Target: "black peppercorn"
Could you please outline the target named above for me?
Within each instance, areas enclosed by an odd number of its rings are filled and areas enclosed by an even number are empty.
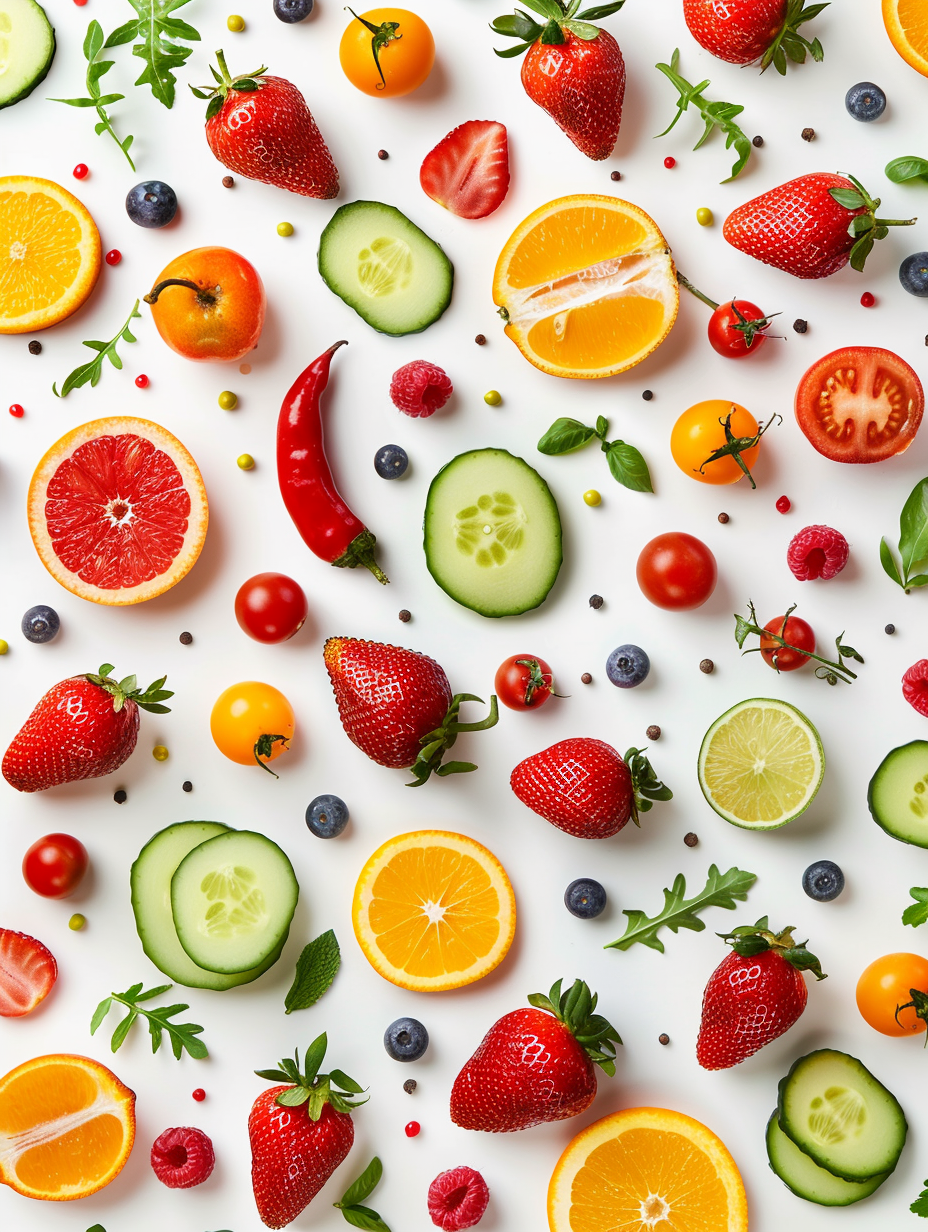
[[[758,135],[753,137],[752,141],[753,147],[759,148],[764,145],[764,140],[762,136]]]
[[[387,151],[384,149],[379,149],[377,157],[382,161],[387,160],[389,156]]]
[[[700,661],[699,668],[703,674],[713,674],[715,665],[713,661],[709,658],[705,658]]]
[[[650,725],[646,730],[646,735],[649,740],[656,741],[661,737],[661,728],[657,725]]]
[[[594,609],[600,609],[603,605],[604,601],[601,595],[595,594],[589,598],[589,606]]]
[[[123,804],[127,799],[127,791],[120,789],[114,793],[113,799],[118,804]]]
[[[687,847],[694,848],[698,843],[698,836],[693,832],[689,832],[684,837],[684,842]]]
[[[406,609],[402,609],[398,614],[399,620],[404,623],[408,623],[411,619],[411,613]]]
[[[592,681],[592,675],[588,672],[584,672],[581,676],[581,682],[586,685],[590,684]]]
[[[193,785],[191,781],[188,780],[183,782],[182,786],[182,790],[187,793],[192,792],[193,788]]]
[[[891,635],[895,633],[895,624],[890,623],[885,626],[884,631],[887,635]]]
[[[652,400],[654,396],[652,390],[647,389],[642,392],[642,396],[643,400],[648,401]]]
[[[668,1045],[670,1042],[670,1036],[666,1033],[661,1033],[659,1036],[659,1043],[662,1045]]]
[[[192,644],[193,638],[192,634],[186,632],[182,632],[179,638],[180,643],[184,645],[188,645]]]
[[[796,319],[793,324],[794,331],[799,334],[805,334],[808,330],[808,322],[803,319]]]
[[[406,1093],[411,1094],[417,1089],[417,1080],[409,1078],[403,1083],[403,1089]]]
[[[807,142],[811,142],[815,137],[815,131],[812,127],[807,127],[802,130],[801,135],[802,139]]]
[[[222,185],[226,188],[232,188],[234,185],[234,180],[231,175],[227,175],[222,178]]]
[[[477,334],[475,338],[475,342],[478,346],[482,346],[486,344],[486,339],[485,335],[481,334]]]
[[[610,177],[612,181],[617,182],[621,180],[621,174],[618,170],[613,170]]]
[[[725,512],[721,512],[718,516],[718,522],[722,524],[727,524],[730,520],[730,516]]]
[[[42,345],[40,341],[36,340],[29,341],[28,347],[29,353],[36,356],[42,352]]]

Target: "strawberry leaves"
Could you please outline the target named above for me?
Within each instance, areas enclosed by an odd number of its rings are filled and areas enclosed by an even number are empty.
[[[857,213],[850,219],[847,229],[849,235],[856,238],[850,253],[850,265],[861,273],[876,241],[886,238],[889,227],[913,225],[918,219],[914,218],[907,220],[881,219],[875,215],[881,204],[881,198],[872,198],[858,179],[848,173],[847,178],[854,188],[831,187],[828,192],[836,203],[851,211],[865,210],[865,213]]]
[[[157,1053],[162,1043],[163,1033],[167,1032],[175,1058],[180,1059],[184,1050],[195,1059],[204,1059],[209,1055],[206,1045],[198,1037],[205,1029],[197,1024],[173,1023],[171,1019],[189,1008],[189,1004],[181,1003],[155,1009],[144,1008],[141,1003],[150,1000],[171,990],[172,983],[143,991],[143,983],[137,983],[121,994],[113,993],[98,1004],[91,1021],[90,1032],[92,1036],[101,1025],[114,1003],[126,1007],[130,1012],[116,1027],[111,1040],[111,1049],[113,1054],[120,1048],[136,1020],[141,1016],[146,1020],[152,1041],[152,1052]]]
[[[625,0],[614,0],[610,3],[579,11],[582,0],[571,0],[566,4],[559,0],[523,0],[524,5],[545,20],[540,23],[518,8],[512,15],[505,15],[494,20],[489,27],[497,34],[522,40],[518,46],[495,50],[495,54],[502,58],[513,58],[524,53],[538,40],[545,45],[563,45],[566,41],[564,31],[584,41],[592,41],[599,36],[599,28],[593,23],[617,12],[623,7]]]
[[[95,358],[73,370],[65,379],[60,394],[53,382],[53,392],[56,397],[64,398],[73,390],[89,383],[94,388],[101,379],[104,359],[108,358],[114,367],[121,370],[124,365],[116,349],[119,342],[135,343],[137,340],[131,331],[130,326],[133,319],[141,319],[141,315],[138,311],[139,301],[135,300],[135,304],[123,326],[114,337],[107,342],[94,340],[84,341],[83,345],[97,352]]]
[[[155,98],[169,109],[174,105],[176,80],[173,70],[182,67],[192,52],[192,48],[184,46],[177,39],[193,42],[201,40],[198,31],[181,18],[172,15],[190,0],[128,0],[138,14],[138,19],[125,23],[107,39],[105,47],[121,45],[137,39],[141,40],[133,46],[133,54],[143,60],[145,66],[135,85],[149,85]]]
[[[793,937],[793,925],[775,934],[769,928],[768,917],[764,916],[753,925],[739,926],[729,933],[717,935],[726,942],[742,957],[753,957],[772,950],[799,971],[811,970],[819,982],[827,977],[822,971],[819,959],[807,949],[807,942],[796,942]]]
[[[591,994],[586,982],[576,979],[568,991],[561,993],[562,980],[556,981],[547,995],[541,994],[530,994],[527,999],[532,1006],[552,1014],[570,1030],[592,1061],[611,1077],[615,1075],[616,1043],[622,1045],[621,1038],[613,1026],[602,1016],[594,1012],[598,1002],[598,994]]]
[[[670,801],[673,797],[673,791],[661,781],[655,773],[644,749],[631,748],[624,754],[624,759],[630,771],[634,793],[632,812],[632,820],[639,826],[639,813],[650,811],[654,801]]]
[[[318,1073],[327,1050],[327,1035],[324,1033],[317,1037],[306,1051],[302,1071],[300,1070],[299,1051],[295,1050],[294,1059],[287,1058],[281,1061],[278,1069],[255,1071],[258,1076],[273,1082],[288,1084],[286,1089],[277,1095],[275,1102],[283,1107],[299,1107],[305,1104],[311,1121],[318,1121],[327,1102],[337,1111],[349,1113],[367,1100],[350,1097],[364,1094],[363,1089],[351,1078],[340,1070],[334,1068],[327,1074]]]
[[[683,874],[678,874],[671,889],[664,889],[664,904],[662,910],[652,919],[639,909],[625,910],[628,921],[624,935],[603,948],[630,949],[633,944],[640,943],[663,953],[665,946],[657,935],[661,928],[667,927],[676,934],[682,927],[695,931],[703,931],[706,926],[697,914],[711,906],[734,910],[736,900],[745,901],[750,888],[756,880],[755,874],[733,867],[722,875],[714,863],[709,869],[706,884],[700,892],[691,898],[686,898],[686,881]]]
[[[134,139],[132,135],[122,140],[117,136],[105,108],[124,99],[125,95],[114,93],[103,95],[99,82],[101,78],[113,67],[114,60],[101,61],[97,58],[101,50],[112,45],[111,38],[104,40],[104,34],[99,22],[94,20],[89,24],[83,45],[83,53],[88,65],[85,80],[88,97],[61,99],[50,99],[71,106],[81,108],[94,108],[99,118],[94,130],[99,135],[108,132],[124,154],[134,172],[135,166],[129,153],[129,149]]]
[[[783,24],[776,36],[767,48],[760,62],[762,74],[772,64],[780,75],[786,75],[788,60],[803,64],[808,53],[815,62],[823,62],[823,49],[817,37],[810,41],[798,33],[799,26],[817,17],[828,5],[827,1],[805,6],[805,0],[789,0]]]
[[[459,733],[486,730],[496,725],[499,719],[497,696],[491,696],[489,714],[480,722],[462,723],[457,720],[461,704],[466,701],[474,701],[483,704],[482,699],[472,694],[456,694],[453,698],[441,725],[420,738],[420,751],[411,769],[415,781],[405,784],[411,787],[422,786],[433,772],[441,778],[451,774],[471,772],[478,768],[472,762],[452,761],[442,764],[444,753],[453,746]]]
[[[118,682],[109,675],[114,669],[112,664],[104,663],[97,673],[84,674],[86,679],[109,692],[114,697],[113,708],[116,713],[120,712],[127,701],[132,700],[141,708],[151,713],[169,713],[170,709],[161,703],[174,695],[173,691],[164,690],[163,686],[167,676],[160,677],[143,691],[138,686],[137,677],[133,674]]]
[[[747,163],[752,151],[751,141],[735,122],[735,118],[744,111],[742,106],[721,101],[713,102],[705,98],[703,92],[711,83],[707,78],[694,86],[678,73],[679,49],[674,49],[670,64],[659,62],[655,67],[665,75],[679,92],[676,114],[669,125],[659,136],[663,136],[670,132],[691,104],[701,115],[705,125],[703,133],[693,148],[697,150],[703,145],[716,127],[726,135],[726,149],[734,148],[738,156],[732,168],[731,175],[721,182],[726,183],[736,178]]]
[[[647,463],[638,449],[620,440],[610,442],[606,438],[609,426],[608,420],[603,416],[599,416],[595,427],[590,427],[572,418],[562,417],[555,421],[539,441],[537,447],[540,452],[548,456],[560,456],[581,448],[594,439],[598,439],[613,478],[627,488],[634,491],[654,492]]]
[[[900,534],[898,545],[901,561],[901,571],[885,538],[881,538],[880,557],[884,572],[908,594],[913,587],[920,587],[928,584],[928,572],[912,572],[928,560],[928,477],[919,481],[906,500],[900,516]]]
[[[364,1171],[345,1192],[339,1202],[332,1205],[341,1211],[346,1221],[354,1227],[370,1230],[370,1232],[390,1232],[389,1228],[377,1212],[362,1204],[370,1195],[379,1183],[383,1172],[382,1163],[376,1155]]]

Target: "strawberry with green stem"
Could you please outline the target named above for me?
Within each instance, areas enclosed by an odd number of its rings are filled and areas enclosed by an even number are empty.
[[[808,54],[818,63],[823,60],[823,50],[818,38],[809,40],[799,33],[799,27],[816,17],[828,6],[828,2],[806,5],[805,0],[708,0],[683,0],[684,18],[691,33],[698,43],[713,55],[727,62],[742,65],[759,62],[762,73],[772,64],[780,75],[785,75],[788,61],[804,63]]]

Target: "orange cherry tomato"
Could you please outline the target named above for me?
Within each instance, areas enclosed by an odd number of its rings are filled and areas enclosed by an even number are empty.
[[[210,719],[211,735],[217,747],[229,759],[239,764],[250,765],[256,762],[264,767],[287,750],[294,731],[294,712],[287,698],[273,686],[258,681],[246,681],[230,686],[219,697],[213,707]]]
[[[857,984],[856,995],[858,1010],[871,1027],[887,1036],[902,1036],[921,1033],[926,1030],[926,1022],[917,1016],[914,1008],[902,1009],[896,1021],[896,1008],[912,1002],[911,989],[928,994],[928,959],[912,953],[902,952],[889,954],[875,960],[863,972]]]
[[[257,345],[265,318],[266,298],[262,280],[251,263],[238,253],[224,247],[201,247],[181,255],[163,269],[146,301],[151,304],[153,318],[161,338],[175,351],[190,360],[228,362],[240,360]],[[180,284],[163,285],[174,279],[180,280]]]
[[[427,24],[413,12],[400,8],[384,7],[370,10],[352,18],[341,39],[339,54],[342,69],[351,83],[362,92],[375,97],[397,97],[410,93],[422,85],[431,72],[435,55],[434,39]]]
[[[754,437],[758,431],[758,422],[743,406],[724,399],[711,399],[694,404],[680,416],[672,430],[670,443],[672,456],[678,467],[692,478],[704,483],[715,485],[733,484],[744,478],[744,473],[733,457],[727,456],[707,464],[707,459],[718,449],[726,444],[724,421],[731,412],[730,430],[735,438]],[[760,451],[759,443],[742,451],[741,456],[748,469],[752,469]]]

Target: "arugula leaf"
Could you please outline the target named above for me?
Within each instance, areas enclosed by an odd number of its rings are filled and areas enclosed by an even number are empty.
[[[130,1012],[116,1027],[111,1040],[111,1050],[115,1053],[123,1043],[137,1018],[141,1016],[146,1019],[152,1041],[152,1052],[156,1053],[161,1047],[163,1032],[167,1031],[175,1058],[179,1059],[185,1049],[194,1059],[204,1059],[209,1055],[206,1046],[198,1037],[205,1029],[198,1024],[174,1023],[169,1020],[190,1007],[187,1003],[181,1003],[155,1009],[142,1009],[140,1003],[169,991],[174,986],[170,983],[143,992],[143,985],[139,982],[120,994],[112,993],[97,1006],[91,1021],[91,1036],[95,1033],[106,1017],[114,1002],[127,1008]]]
[[[340,949],[334,931],[330,929],[305,946],[298,959],[293,983],[285,998],[285,1008],[287,1015],[294,1010],[305,1009],[316,1003],[331,985],[340,966]]]
[[[594,439],[599,439],[601,449],[605,454],[610,471],[618,483],[633,491],[653,492],[650,474],[645,460],[638,449],[620,440],[609,442],[606,438],[609,420],[599,415],[595,427],[590,427],[573,418],[562,417],[555,421],[539,441],[537,447],[540,452],[550,456],[559,456],[581,448]]]
[[[675,934],[681,928],[702,932],[706,926],[696,913],[714,906],[734,910],[735,900],[744,901],[757,875],[733,867],[722,875],[714,863],[709,869],[706,884],[700,893],[686,900],[686,882],[683,874],[678,874],[671,889],[664,889],[664,906],[655,917],[649,918],[643,911],[635,909],[622,912],[629,918],[623,937],[604,947],[626,950],[638,942],[663,953],[665,946],[656,934],[663,927],[669,927]]]
[[[114,61],[99,61],[97,57],[103,48],[111,45],[109,40],[104,41],[104,34],[99,22],[93,19],[88,27],[83,46],[83,53],[88,65],[85,77],[85,82],[88,93],[87,97],[49,100],[79,108],[94,108],[99,118],[94,130],[98,135],[108,132],[124,154],[132,169],[137,170],[128,151],[134,139],[131,134],[124,140],[120,140],[104,108],[124,99],[125,95],[114,93],[103,95],[98,82],[113,66]]]
[[[928,1217],[928,1178],[924,1183],[925,1187],[919,1195],[915,1202],[912,1203],[909,1208],[911,1212],[921,1217]]]
[[[145,66],[135,85],[150,85],[154,97],[170,110],[174,103],[176,79],[172,71],[183,66],[193,50],[176,41],[182,39],[191,42],[200,41],[200,33],[181,18],[171,15],[190,0],[128,0],[138,14],[138,21],[129,22],[112,35],[106,46],[116,45],[111,39],[123,44],[136,37],[141,40],[133,46],[133,54],[144,61]]]
[[[928,182],[928,160],[915,156],[903,156],[892,160],[887,164],[884,170],[885,175],[894,183],[901,183],[912,180],[920,180]]]
[[[364,1171],[343,1195],[341,1200],[333,1205],[336,1209],[340,1209],[347,1222],[356,1228],[367,1229],[371,1232],[390,1232],[389,1228],[377,1212],[361,1204],[373,1191],[379,1183],[383,1172],[382,1163],[376,1155]]]
[[[99,383],[102,373],[104,358],[108,358],[115,368],[122,369],[123,363],[116,350],[117,345],[121,340],[131,344],[137,341],[130,329],[131,321],[135,318],[141,319],[141,315],[138,311],[139,301],[135,300],[135,304],[123,326],[115,336],[107,342],[95,341],[86,341],[82,344],[99,353],[94,359],[76,368],[66,377],[60,393],[53,382],[53,392],[56,397],[64,398],[74,389],[90,383],[93,388]]]
[[[912,887],[909,892],[911,897],[916,901],[904,909],[902,916],[902,924],[917,927],[928,922],[928,888],[918,887]]]
[[[659,62],[655,67],[665,75],[679,92],[676,114],[669,125],[659,136],[668,134],[691,104],[700,112],[706,127],[693,149],[697,150],[703,145],[716,127],[726,135],[726,150],[733,146],[738,156],[732,168],[731,174],[722,183],[730,182],[738,175],[747,163],[752,151],[751,141],[735,122],[735,118],[744,111],[742,106],[721,101],[713,102],[705,98],[703,92],[711,83],[707,78],[694,86],[678,73],[679,49],[674,49],[670,64]]]
[[[898,548],[901,558],[902,566],[901,571],[885,538],[881,539],[880,556],[883,571],[907,593],[911,588],[926,585],[926,574],[913,575],[912,570],[928,559],[928,476],[917,483],[906,500],[900,516],[900,534]]]

